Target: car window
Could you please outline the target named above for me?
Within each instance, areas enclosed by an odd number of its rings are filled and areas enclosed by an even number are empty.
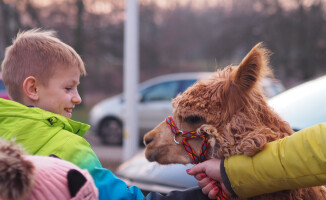
[[[193,80],[186,80],[182,81],[182,83],[180,87],[179,93],[180,93],[184,92],[187,88],[194,84],[197,80],[195,79],[191,79]]]
[[[151,86],[140,91],[142,98],[142,102],[156,101],[160,101],[169,100],[169,101],[173,98],[174,98],[177,93],[179,82],[180,81],[169,81],[165,82],[159,83],[158,84]]]
[[[6,91],[5,85],[4,84],[2,80],[0,80],[0,91],[2,92]]]

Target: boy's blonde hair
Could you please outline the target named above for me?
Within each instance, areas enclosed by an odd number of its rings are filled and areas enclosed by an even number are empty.
[[[12,45],[6,48],[5,55],[2,65],[2,77],[10,97],[14,100],[19,102],[22,101],[23,93],[22,87],[25,79],[30,76],[33,76],[44,85],[47,86],[48,82],[58,67],[78,67],[82,76],[87,74],[85,68],[83,61],[73,48],[58,39],[54,31],[46,31],[39,29],[33,29],[27,31],[19,32]]]

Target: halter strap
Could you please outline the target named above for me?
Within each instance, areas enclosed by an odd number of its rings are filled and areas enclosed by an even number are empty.
[[[193,160],[195,164],[207,160],[206,155],[207,155],[208,139],[207,133],[203,131],[196,131],[184,132],[178,129],[178,128],[173,120],[171,116],[170,116],[166,118],[166,122],[174,135],[174,140],[176,144],[180,144],[180,142],[177,142],[175,138],[177,136],[180,134],[182,135],[182,139],[181,143],[183,144],[185,149],[188,154]],[[187,141],[188,140],[194,138],[199,138],[201,137],[203,138],[203,142],[201,147],[201,151],[199,156],[196,154]],[[217,194],[216,197],[217,200],[228,200],[229,198],[222,189],[221,185],[217,181],[216,185],[219,189]]]
[[[177,142],[175,138],[181,133],[182,139],[181,143],[183,144],[185,149],[188,154],[193,160],[196,164],[204,161],[208,159],[206,158],[207,154],[208,140],[207,133],[203,131],[196,131],[184,132],[178,129],[178,128],[173,120],[171,116],[170,116],[166,118],[166,122],[174,135],[174,139],[175,143],[180,144],[180,142]],[[191,147],[188,142],[189,139],[193,139],[194,138],[203,138],[201,149],[199,157],[194,150]]]

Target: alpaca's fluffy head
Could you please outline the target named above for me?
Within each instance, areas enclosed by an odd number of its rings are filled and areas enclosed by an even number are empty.
[[[259,43],[251,50],[238,66],[227,66],[222,70],[218,70],[211,78],[200,80],[182,94],[178,95],[172,102],[173,108],[173,119],[178,127],[183,131],[202,130],[206,131],[209,135],[209,144],[210,142],[209,155],[212,157],[226,157],[237,154],[241,154],[252,155],[263,148],[267,142],[283,137],[292,133],[292,131],[288,124],[281,119],[267,104],[260,82],[264,77],[272,75],[271,69],[268,67],[270,52]],[[144,140],[146,147],[146,157],[151,161],[156,161],[162,164],[175,163],[188,163],[192,161],[186,153],[182,146],[175,143],[171,132],[166,123],[164,121],[144,136]],[[201,140],[192,140],[191,144],[198,153],[201,145]]]

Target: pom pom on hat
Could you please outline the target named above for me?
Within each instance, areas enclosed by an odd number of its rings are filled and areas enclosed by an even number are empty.
[[[7,200],[15,200],[26,199],[27,196],[33,184],[33,177],[32,173],[34,168],[32,162],[27,160],[23,159],[22,154],[22,149],[18,146],[13,143],[15,142],[7,142],[3,140],[0,140],[0,197]]]

